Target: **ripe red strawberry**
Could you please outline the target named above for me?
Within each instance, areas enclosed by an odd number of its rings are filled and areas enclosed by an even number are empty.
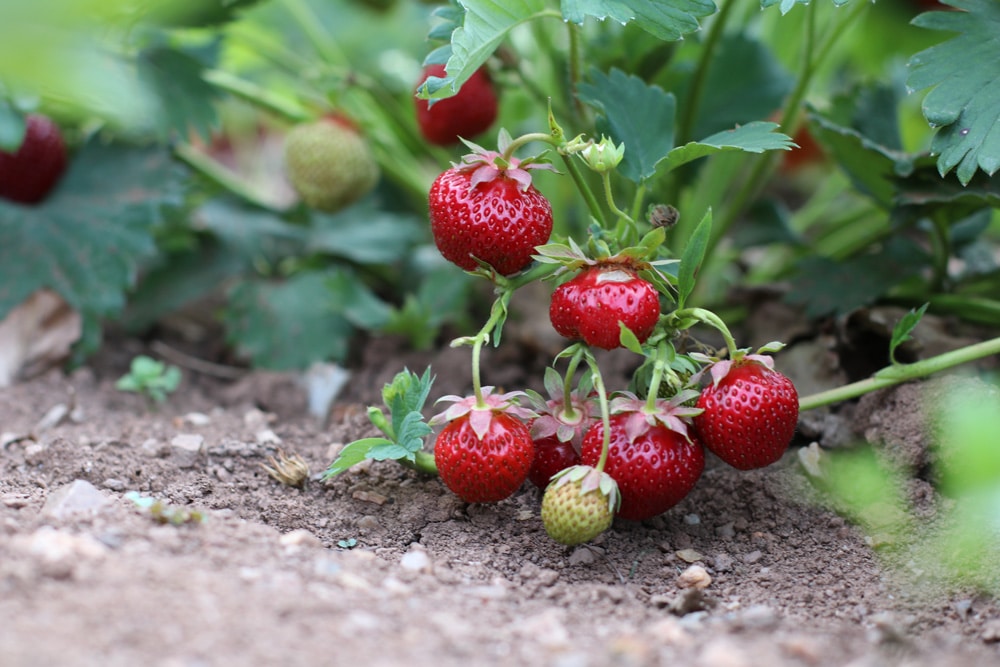
[[[0,197],[23,204],[34,204],[43,200],[49,193],[62,176],[67,164],[66,148],[58,126],[49,118],[39,115],[29,115],[26,119],[26,132],[22,143],[15,153],[0,152]]]
[[[430,106],[428,100],[414,98],[418,124],[422,134],[428,142],[439,145],[449,145],[457,143],[460,137],[471,139],[490,128],[497,116],[498,102],[492,82],[486,69],[482,66],[468,79],[454,96],[436,101]],[[444,64],[426,66],[418,84],[418,89],[429,76],[442,77],[446,76]]]
[[[529,473],[528,479],[538,488],[545,490],[554,475],[566,469],[580,464],[581,460],[580,455],[574,447],[572,441],[561,441],[556,434],[534,440],[535,454]]]
[[[526,480],[534,455],[534,446],[528,428],[520,418],[526,412],[511,401],[520,392],[492,395],[492,387],[483,387],[485,407],[478,407],[475,397],[448,396],[439,400],[455,401],[453,406],[431,419],[431,425],[448,422],[435,441],[434,456],[439,475],[446,486],[466,502],[496,502],[511,496]]]
[[[348,119],[336,114],[298,125],[287,134],[285,145],[285,167],[290,182],[308,206],[322,211],[335,212],[358,200],[374,188],[379,178],[378,165],[365,139]]]
[[[738,360],[718,362],[711,369],[713,382],[702,391],[696,406],[704,411],[694,418],[694,424],[700,438],[706,447],[731,466],[743,470],[765,467],[780,459],[790,444],[796,427],[798,414],[798,396],[795,387],[787,377],[773,369],[773,359],[763,355],[748,355]]]
[[[570,339],[583,339],[588,345],[610,350],[620,346],[620,321],[635,334],[640,342],[645,342],[655,327],[660,313],[659,294],[651,283],[641,278],[631,269],[620,264],[598,265],[585,267],[579,274],[556,289],[550,303],[550,322],[559,334]]]
[[[502,275],[511,275],[525,268],[531,261],[536,247],[548,242],[553,222],[550,202],[531,184],[530,168],[551,168],[550,165],[522,162],[515,157],[506,162],[499,153],[478,148],[476,152],[463,158],[463,164],[454,166],[438,176],[429,191],[429,209],[432,235],[439,250],[445,258],[465,270],[473,270],[478,266],[473,257],[487,263]]]
[[[611,417],[611,438],[604,471],[617,482],[621,496],[621,507],[617,516],[631,520],[642,520],[661,514],[678,503],[693,489],[703,470],[705,461],[703,448],[688,431],[683,418],[693,411],[664,400],[657,401],[657,412],[648,415],[641,406],[645,403],[633,395],[624,393],[613,401],[619,411]],[[582,448],[583,465],[596,465],[600,458],[604,436],[604,421],[597,421],[585,435]]]

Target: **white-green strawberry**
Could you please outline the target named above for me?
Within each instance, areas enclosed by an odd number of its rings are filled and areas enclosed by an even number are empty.
[[[555,475],[544,493],[541,510],[541,516],[544,527],[551,538],[562,544],[571,546],[592,540],[610,527],[620,503],[620,498],[616,482],[608,475],[590,466],[579,465],[571,467]]]
[[[335,212],[360,199],[374,188],[379,178],[379,169],[368,143],[351,122],[342,116],[331,115],[312,122],[299,124],[287,134],[285,144],[285,167],[290,182],[305,203],[313,208],[328,212]]]

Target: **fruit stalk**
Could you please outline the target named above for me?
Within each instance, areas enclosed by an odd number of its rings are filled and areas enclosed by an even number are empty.
[[[705,309],[699,308],[689,308],[673,312],[670,317],[674,322],[682,322],[686,319],[692,319],[709,325],[717,329],[723,337],[729,357],[732,358],[738,349],[736,345],[735,340],[724,321],[715,314]]]
[[[800,412],[851,399],[881,389],[926,376],[986,357],[1000,353],[1000,338],[995,338],[909,364],[897,364],[886,367],[867,379],[800,398],[799,405]]]
[[[599,473],[603,472],[609,455],[611,435],[610,412],[607,393],[599,366],[591,353],[581,343],[581,349],[586,350],[585,354],[587,362],[591,370],[593,384],[598,396],[603,426],[603,438],[601,454],[594,468]]]

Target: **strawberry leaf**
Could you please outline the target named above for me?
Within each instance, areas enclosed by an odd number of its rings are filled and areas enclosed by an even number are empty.
[[[206,140],[210,139],[212,130],[218,123],[218,117],[213,103],[218,96],[216,89],[205,81],[202,76],[205,64],[193,54],[177,49],[162,46],[144,50],[137,55],[138,74],[146,81],[159,100],[160,116],[158,120],[158,130],[161,138],[168,139],[174,133],[185,138],[192,129]]]
[[[722,152],[739,151],[757,153],[773,150],[788,150],[795,146],[790,137],[774,131],[778,126],[775,122],[756,121],[732,129],[719,132],[699,141],[686,144],[672,149],[656,166],[656,171],[662,173],[668,172],[697,159]]]
[[[323,474],[323,479],[329,479],[368,458],[368,454],[373,448],[392,445],[391,441],[384,438],[375,437],[355,441],[345,446]]]
[[[419,97],[427,99],[442,99],[454,95],[465,81],[488,59],[513,28],[520,24],[545,14],[547,9],[545,0],[463,0],[464,14],[460,25],[451,32],[451,47],[446,66],[447,77],[429,77],[421,86],[418,92]],[[440,62],[445,52],[434,52],[435,61]],[[450,12],[447,16],[450,23],[458,17]]]
[[[26,206],[0,201],[0,318],[38,289],[52,288],[83,316],[84,332],[76,352],[82,356],[92,351],[99,345],[102,319],[119,315],[125,303],[125,292],[134,285],[140,262],[156,252],[150,229],[161,220],[161,207],[171,197],[176,174],[168,154],[164,150],[131,148],[90,141],[76,156],[61,183],[45,201],[36,206]]]
[[[698,19],[712,15],[716,10],[715,3],[710,0],[648,0],[644,2],[627,2],[623,0],[562,0],[560,4],[564,20],[581,25],[588,16],[601,20],[610,19],[622,24],[632,23],[661,40],[668,41],[676,41],[684,35],[699,30]]]
[[[637,183],[648,179],[655,173],[657,163],[673,149],[676,102],[674,95],[655,85],[650,85],[638,77],[629,75],[618,69],[612,69],[608,76],[595,69],[590,72],[590,83],[581,83],[578,87],[579,98],[602,114],[597,121],[598,132],[609,135],[616,143],[625,143],[625,156],[618,168],[619,173]]]
[[[761,8],[765,9],[778,4],[782,15],[786,14],[799,4],[804,5],[808,5],[810,0],[761,0]],[[833,0],[835,6],[840,6],[845,4],[850,0]]]
[[[230,291],[228,305],[224,314],[228,340],[232,343],[258,367],[279,370],[302,369],[317,361],[346,359],[348,351],[348,342],[354,330],[347,318],[333,311],[328,283],[334,274],[329,271],[312,271],[298,274],[284,281],[248,280],[239,284]]]
[[[712,211],[709,209],[693,232],[684,249],[678,273],[678,290],[677,309],[683,309],[687,298],[693,291],[696,283],[695,275],[703,260],[711,234],[712,220]]]
[[[932,141],[931,151],[938,156],[937,168],[942,176],[955,169],[959,180],[964,184],[969,183],[978,168],[990,176],[1000,168],[1000,133],[996,130],[1000,122],[1000,70],[992,66],[970,66],[970,57],[976,62],[987,63],[1000,61],[1000,4],[992,0],[947,0],[947,4],[962,10],[957,12],[930,12],[919,15],[912,24],[928,29],[958,33],[954,38],[913,55],[908,64],[910,72],[906,85],[913,90],[932,88],[923,101],[923,114],[932,127],[940,128]]]
[[[918,309],[912,309],[905,315],[900,320],[893,329],[889,350],[890,361],[894,364],[898,363],[895,357],[896,349],[903,343],[912,339],[911,333],[920,321],[930,304],[926,303]]]
[[[434,380],[430,373],[429,366],[420,377],[406,369],[398,373],[391,382],[385,385],[382,392],[383,400],[391,415],[393,431],[396,435],[396,440],[401,441],[405,440],[404,431],[407,419],[412,419],[410,415],[421,413]]]
[[[0,98],[0,151],[12,153],[17,151],[24,139],[26,131],[26,123],[24,115],[12,106],[7,100]]]

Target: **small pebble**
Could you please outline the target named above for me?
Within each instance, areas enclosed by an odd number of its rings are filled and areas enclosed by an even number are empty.
[[[361,501],[375,504],[380,506],[385,504],[389,499],[385,496],[379,493],[363,490],[357,490],[352,495],[353,498]]]
[[[677,584],[682,588],[690,588],[703,589],[708,587],[712,582],[712,578],[703,566],[697,565],[691,565],[680,574],[677,578]]]
[[[682,560],[688,563],[693,563],[704,560],[703,554],[693,549],[683,549],[675,552],[675,555]]]
[[[114,478],[108,478],[101,483],[103,487],[112,491],[120,492],[125,490],[126,486],[124,481]]]
[[[281,544],[286,547],[322,547],[322,543],[319,538],[309,531],[305,529],[296,529],[282,535],[279,539]]]
[[[568,558],[568,564],[571,566],[592,564],[597,560],[597,556],[592,548],[582,546],[576,548]]]
[[[713,559],[713,566],[716,572],[725,572],[731,570],[734,562],[732,557],[730,555],[723,553],[715,555]]]
[[[412,572],[429,572],[431,568],[431,561],[426,552],[418,548],[411,548],[411,550],[404,554],[400,560],[400,567],[405,570]]]
[[[179,434],[170,440],[171,453],[171,457],[176,460],[178,467],[183,468],[187,468],[194,467],[203,453],[205,444],[204,437],[199,434]]]
[[[688,514],[684,516],[683,521],[688,525],[699,525],[701,522],[700,516],[697,514],[691,513],[693,514]]]
[[[763,557],[763,553],[759,550],[754,550],[754,551],[747,553],[742,556],[743,561],[748,564],[752,564],[757,562]]]
[[[79,513],[92,513],[97,511],[109,502],[109,498],[89,482],[78,479],[53,491],[47,499],[41,511],[42,515],[57,518],[62,518]]]

